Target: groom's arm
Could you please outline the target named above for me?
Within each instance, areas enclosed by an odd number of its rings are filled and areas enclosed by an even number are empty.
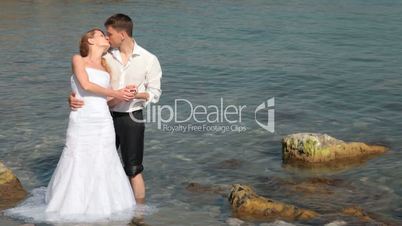
[[[149,104],[150,103],[156,103],[158,102],[161,95],[161,82],[162,72],[160,64],[157,57],[153,55],[153,58],[149,67],[148,66],[147,74],[145,80],[146,87],[145,92],[140,93],[136,94],[139,95],[139,99],[145,99],[146,101],[145,105]]]
[[[75,111],[79,108],[80,108],[84,105],[84,101],[80,99],[76,98],[76,94],[73,92],[71,92],[69,97],[68,99],[69,105],[71,110]]]

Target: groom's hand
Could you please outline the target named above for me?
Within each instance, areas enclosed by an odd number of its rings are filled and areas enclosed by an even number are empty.
[[[76,94],[73,92],[71,92],[69,97],[68,99],[69,105],[71,109],[71,110],[75,111],[79,108],[80,108],[84,105],[84,101],[77,98],[76,99]]]

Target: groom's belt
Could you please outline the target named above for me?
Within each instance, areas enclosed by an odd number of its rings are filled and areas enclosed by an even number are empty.
[[[128,116],[131,112],[131,114],[138,113],[142,113],[142,109],[137,110],[129,112],[122,112],[110,111],[110,112],[113,117],[126,116]]]

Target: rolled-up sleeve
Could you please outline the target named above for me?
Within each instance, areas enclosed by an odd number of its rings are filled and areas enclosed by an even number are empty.
[[[148,102],[147,100],[145,104],[146,106],[150,103],[156,103],[158,102],[162,92],[161,87],[162,70],[158,59],[155,55],[153,58],[148,69],[148,71],[146,75],[145,84],[145,91],[148,92],[149,96]]]

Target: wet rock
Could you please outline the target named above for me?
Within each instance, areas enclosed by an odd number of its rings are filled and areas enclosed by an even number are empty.
[[[26,190],[23,188],[20,182],[10,169],[8,169],[0,160],[0,209],[4,209],[12,207],[21,200],[25,198],[27,194]]]
[[[319,215],[317,212],[310,210],[299,208],[295,206],[276,201],[257,195],[254,190],[250,187],[246,185],[234,184],[231,189],[230,194],[228,199],[236,216],[242,219],[272,219],[295,220],[308,220],[313,218]]]
[[[336,160],[351,160],[365,158],[375,155],[381,154],[389,150],[385,147],[376,145],[369,145],[359,142],[346,142],[337,139],[326,134],[310,133],[298,133],[289,135],[283,138],[282,143],[282,155],[284,163],[288,163],[297,162],[305,164],[315,164],[333,162]]]

